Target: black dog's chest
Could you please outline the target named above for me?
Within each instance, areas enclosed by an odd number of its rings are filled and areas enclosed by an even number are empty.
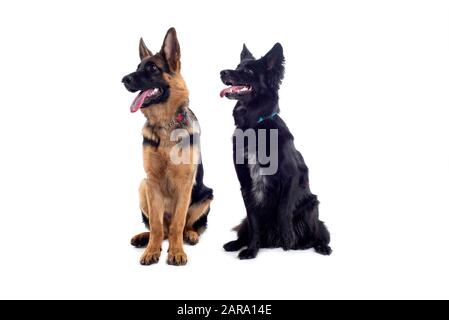
[[[270,199],[274,189],[276,189],[277,181],[277,175],[266,175],[262,173],[266,165],[260,163],[258,155],[258,147],[256,143],[256,148],[249,148],[247,144],[243,146],[236,144],[235,139],[233,145],[234,157],[234,162],[237,175],[243,192],[246,198],[250,198],[255,205],[265,205],[272,202]]]

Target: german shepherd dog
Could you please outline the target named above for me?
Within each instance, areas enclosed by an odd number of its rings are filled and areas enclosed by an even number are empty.
[[[131,244],[136,247],[147,247],[140,261],[142,265],[150,265],[159,262],[163,240],[168,238],[169,246],[167,263],[173,265],[185,265],[188,260],[183,248],[183,240],[194,246],[199,240],[199,236],[206,227],[210,204],[213,198],[213,190],[203,185],[203,168],[201,161],[199,138],[200,133],[196,117],[189,108],[189,93],[181,74],[180,49],[175,28],[170,28],[167,33],[160,52],[153,55],[141,38],[139,52],[141,61],[136,71],[124,77],[122,81],[128,91],[139,93],[131,105],[131,112],[141,111],[147,120],[143,128],[143,156],[146,175],[140,186],[140,207],[145,225],[151,231],[139,234],[132,238]],[[187,148],[188,154],[187,161],[179,162],[173,160],[173,154],[179,153],[181,147]],[[188,141],[180,147],[182,141]]]
[[[257,135],[252,149],[249,144],[249,134],[245,134],[243,142],[240,146],[235,132],[233,139],[234,163],[240,184],[247,215],[241,225],[235,228],[239,238],[224,245],[226,251],[237,251],[245,247],[239,254],[239,259],[252,259],[256,257],[260,248],[274,248],[281,247],[285,250],[292,250],[314,248],[316,252],[325,255],[331,254],[330,235],[323,222],[319,220],[317,196],[311,193],[309,185],[308,169],[301,154],[295,149],[293,137],[285,123],[279,116],[278,91],[284,75],[284,58],[282,46],[278,43],[263,57],[256,60],[244,44],[241,54],[241,60],[236,70],[221,70],[221,78],[224,84],[230,86],[221,92],[221,97],[238,100],[233,112],[236,128],[242,132],[250,132],[273,131],[277,133],[275,141],[271,134]],[[266,169],[267,161],[260,161],[261,148],[272,144],[276,145],[274,152],[270,147],[270,152],[277,153],[277,170],[270,175],[263,175],[262,170]],[[242,161],[238,162],[239,157]]]

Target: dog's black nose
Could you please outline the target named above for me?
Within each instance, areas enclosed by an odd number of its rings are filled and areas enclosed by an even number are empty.
[[[125,84],[130,84],[128,83],[132,82],[133,79],[132,76],[128,75],[126,76],[122,79],[122,82]]]
[[[228,76],[230,72],[228,71],[230,70],[224,70],[220,72],[221,77],[223,77]]]

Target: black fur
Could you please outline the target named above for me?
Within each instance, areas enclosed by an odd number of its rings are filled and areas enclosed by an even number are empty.
[[[149,220],[142,211],[141,213],[142,217],[142,221],[147,229],[150,229]]]
[[[197,169],[196,182],[192,190],[191,200],[191,204],[196,203],[200,203],[204,201],[209,199],[213,199],[213,189],[209,188],[203,184],[203,177],[204,175],[203,166],[200,162]],[[202,216],[195,222],[193,227],[195,231],[206,228],[208,216],[210,209],[208,209],[203,216]]]
[[[241,54],[241,61],[236,70],[225,70],[221,72],[221,79],[226,85],[245,86],[252,89],[247,92],[226,94],[226,98],[238,100],[233,112],[236,127],[243,130],[252,129],[278,129],[278,171],[273,175],[265,176],[262,200],[254,196],[253,183],[249,164],[236,164],[236,156],[239,151],[247,153],[248,147],[246,142],[244,150],[237,150],[234,136],[234,163],[247,213],[247,217],[237,229],[239,238],[224,245],[225,251],[237,251],[246,247],[239,255],[239,259],[248,259],[255,258],[260,248],[274,248],[281,247],[286,250],[306,249],[313,248],[320,254],[328,255],[333,250],[329,247],[330,235],[323,222],[319,220],[317,196],[311,193],[309,185],[308,169],[301,154],[295,148],[292,135],[284,122],[277,114],[279,110],[278,99],[278,91],[284,75],[284,62],[283,49],[280,44],[276,44],[265,56],[257,61],[245,45]],[[257,151],[261,141],[257,141]],[[266,142],[269,146],[269,133]]]
[[[143,137],[143,145],[146,146],[144,145],[155,147],[155,148],[159,147],[160,142],[158,141],[157,141]]]
[[[149,139],[145,137],[143,137],[143,145],[146,146],[151,146],[155,148],[158,148],[160,145],[160,141],[152,140],[154,139]],[[188,143],[192,146],[195,145],[197,145],[199,142],[199,136],[196,134],[190,134]]]
[[[213,190],[204,185],[203,182],[204,172],[202,163],[199,163],[197,169],[196,178],[196,182],[194,186],[193,186],[191,198],[191,204],[196,203],[198,203],[209,199],[213,199]]]
[[[210,209],[209,209],[194,223],[193,227],[194,231],[201,233],[199,232],[201,232],[207,227],[208,217]]]

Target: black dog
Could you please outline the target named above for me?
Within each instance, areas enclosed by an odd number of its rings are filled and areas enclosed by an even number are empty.
[[[236,70],[225,70],[221,72],[222,82],[231,86],[223,90],[220,95],[238,101],[233,111],[236,128],[244,133],[243,146],[239,147],[239,139],[235,133],[233,138],[234,154],[234,162],[247,212],[247,218],[236,229],[239,238],[224,245],[225,251],[237,251],[246,246],[247,248],[239,253],[239,259],[250,259],[255,258],[260,248],[272,248],[281,247],[285,250],[314,248],[320,254],[329,255],[332,251],[329,245],[330,235],[323,222],[319,220],[317,196],[311,193],[309,186],[308,169],[301,154],[295,149],[293,137],[285,123],[279,116],[278,91],[284,75],[284,59],[282,46],[278,43],[260,60],[255,59],[245,45],[241,54],[241,61]],[[277,155],[277,170],[272,174],[262,175],[262,170],[267,169],[267,162],[260,159],[260,149],[275,143]],[[255,132],[265,131],[265,135],[256,135],[255,146],[250,146],[251,129]],[[278,136],[268,135],[274,130]],[[244,160],[239,163],[239,158]]]

